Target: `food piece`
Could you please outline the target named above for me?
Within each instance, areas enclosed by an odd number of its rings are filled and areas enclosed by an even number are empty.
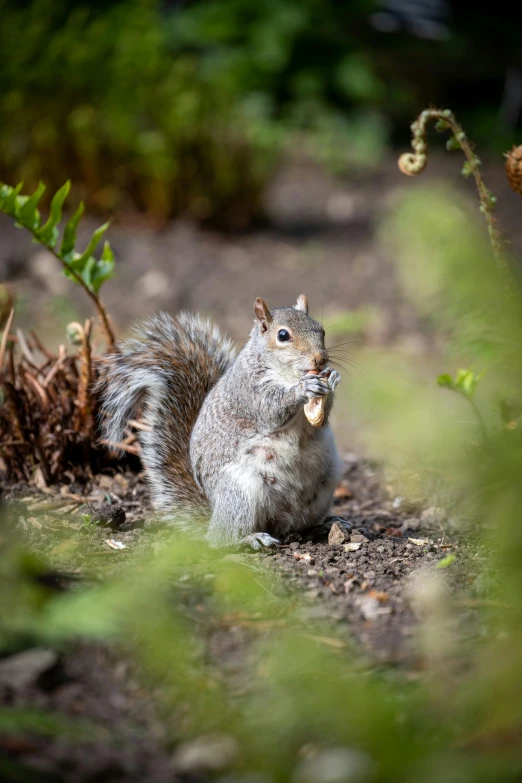
[[[312,426],[319,427],[323,424],[324,418],[324,397],[313,397],[304,407],[304,411],[307,419]]]
[[[325,397],[319,396],[313,398],[307,403],[304,406],[304,411],[307,419],[312,426],[319,427],[324,423],[324,409]],[[315,370],[311,370],[306,375],[319,375],[319,371]]]

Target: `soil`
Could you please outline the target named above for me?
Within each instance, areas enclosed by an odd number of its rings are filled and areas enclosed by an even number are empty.
[[[289,536],[276,550],[255,553],[223,554],[250,568],[274,569],[282,578],[283,587],[302,601],[302,616],[312,624],[333,623],[337,628],[336,638],[350,638],[374,665],[390,663],[413,675],[422,666],[412,645],[416,624],[411,588],[415,575],[431,569],[458,546],[445,538],[443,513],[434,508],[422,510],[422,504],[395,497],[376,464],[347,454],[342,482],[337,489],[332,514],[347,521],[329,523],[309,534]],[[20,651],[0,659],[0,691],[2,704],[42,709],[59,718],[81,720],[96,727],[86,738],[44,737],[25,733],[0,735],[0,763],[22,764],[44,776],[37,779],[64,783],[90,781],[194,781],[207,779],[209,772],[180,762],[180,747],[171,747],[173,732],[156,714],[153,700],[122,653],[101,644],[81,643],[35,666],[35,676],[2,681],[2,667],[15,661]],[[16,527],[34,550],[45,554],[51,530],[65,541],[78,535],[85,512],[98,521],[84,543],[81,557],[76,553],[43,577],[54,589],[84,589],[92,579],[105,579],[110,563],[125,557],[125,553],[112,550],[107,541],[121,542],[130,550],[149,545],[151,512],[147,489],[142,474],[97,475],[86,487],[68,485],[43,491],[18,485],[8,489],[5,507],[10,525]],[[224,628],[209,627],[208,641],[211,659],[230,678],[236,677],[249,650],[249,633],[234,619]],[[187,571],[179,581],[190,585],[193,575]]]

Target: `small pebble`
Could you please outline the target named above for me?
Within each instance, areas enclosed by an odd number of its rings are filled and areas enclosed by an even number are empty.
[[[328,537],[328,542],[330,546],[334,545],[338,545],[346,543],[350,541],[350,533],[342,525],[335,521],[331,526]]]

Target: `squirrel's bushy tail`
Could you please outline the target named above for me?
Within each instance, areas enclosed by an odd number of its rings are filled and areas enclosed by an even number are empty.
[[[135,417],[139,411],[150,430],[139,433],[143,461],[151,484],[152,500],[155,508],[168,510],[176,506],[201,506],[205,501],[195,482],[190,465],[189,446],[190,436],[205,397],[234,359],[234,350],[231,342],[209,321],[187,313],[182,313],[173,318],[163,312],[148,319],[134,329],[134,336],[120,344],[115,352],[104,359],[99,387],[102,402],[101,415],[101,429],[106,440],[116,445],[123,439],[128,420]]]

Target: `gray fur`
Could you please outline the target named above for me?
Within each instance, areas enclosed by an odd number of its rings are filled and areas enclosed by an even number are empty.
[[[210,325],[183,315],[174,322],[166,316],[148,323],[137,340],[125,342],[118,357],[111,359],[112,369],[103,390],[106,434],[112,441],[120,439],[123,425],[144,393],[146,417],[153,424],[152,433],[140,433],[144,462],[151,480],[154,504],[161,509],[185,510],[207,503],[211,512],[207,538],[214,544],[232,544],[260,532],[274,537],[320,524],[327,516],[340,472],[338,455],[328,420],[339,375],[336,371],[324,372],[327,360],[322,326],[307,315],[306,298],[299,298],[297,307],[268,311],[269,323],[256,321],[248,342],[233,362],[230,346],[216,330],[209,339]],[[197,338],[206,340],[208,361],[215,362],[217,350],[221,375],[204,396],[191,399],[190,390],[202,380],[194,377],[189,344]],[[181,474],[165,475],[169,449],[181,453],[189,448],[192,477],[196,491],[187,491]],[[304,415],[304,403],[317,395],[326,395],[325,422],[319,429],[311,426]],[[291,329],[296,340],[287,345],[274,347],[279,324]],[[179,419],[195,420],[189,442],[180,442]],[[170,341],[176,344],[176,369],[162,349]],[[144,365],[135,359],[146,351],[151,359]],[[305,375],[312,367],[324,371],[320,375]],[[172,375],[175,371],[178,381],[173,394]],[[183,330],[190,331],[190,340],[184,339]],[[158,330],[164,331],[159,341]]]

